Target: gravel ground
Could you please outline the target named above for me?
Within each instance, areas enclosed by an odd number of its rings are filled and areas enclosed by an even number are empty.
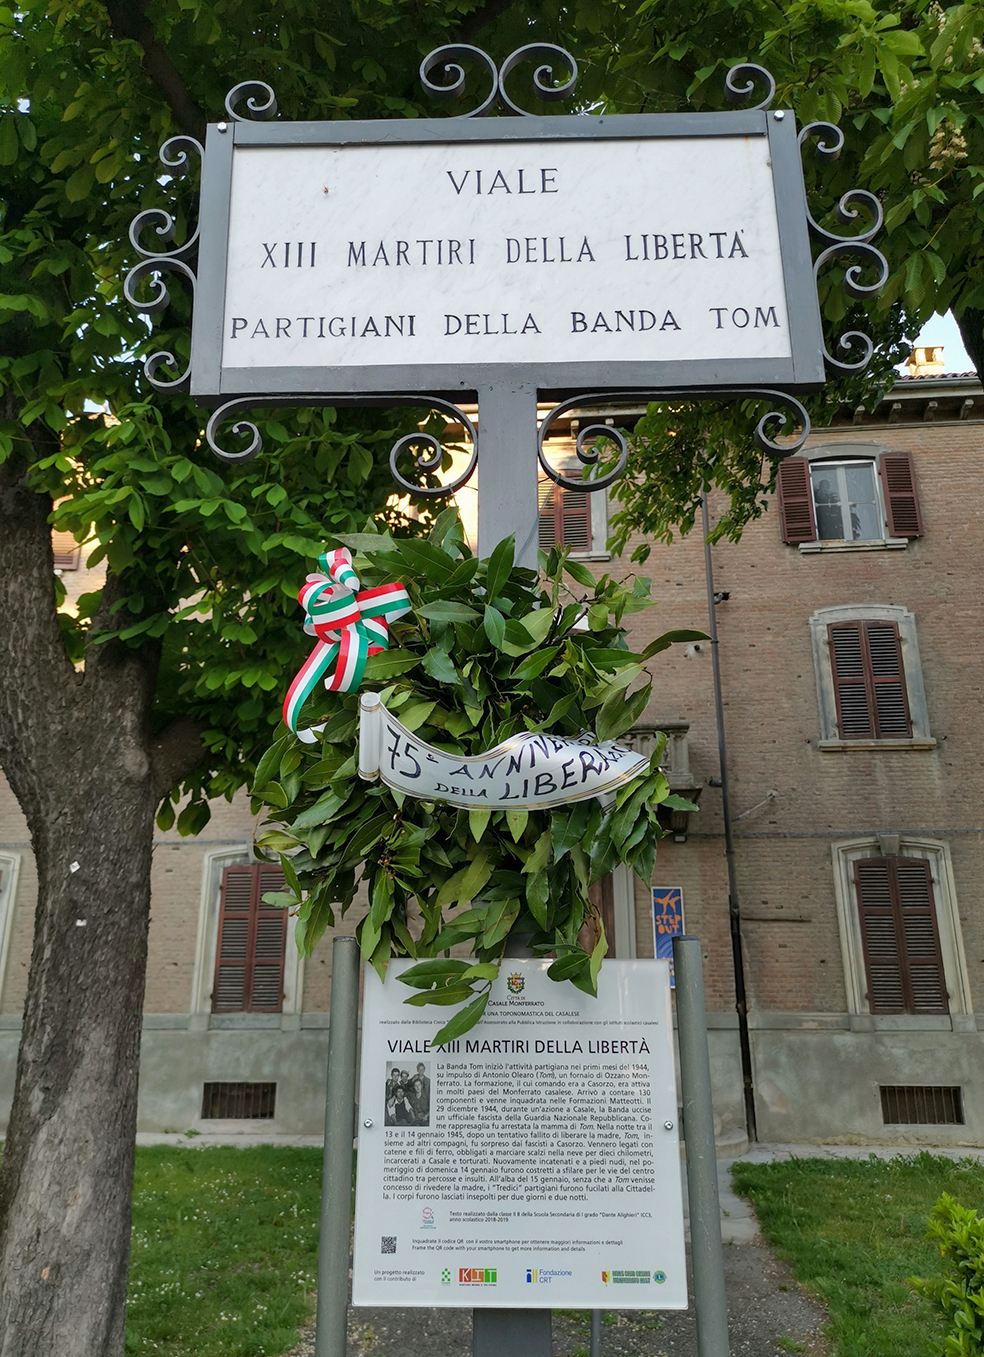
[[[732,1357],[777,1357],[791,1353],[804,1353],[811,1357],[827,1357],[828,1349],[821,1333],[826,1319],[823,1309],[800,1289],[783,1265],[761,1241],[727,1244],[725,1251]],[[348,1357],[469,1357],[471,1350],[471,1313],[461,1309],[425,1309],[355,1308],[350,1311]],[[606,1313],[602,1344],[603,1357],[697,1357],[693,1308],[686,1312],[627,1311]],[[553,1357],[587,1357],[589,1340],[588,1313],[559,1311],[553,1317]],[[313,1357],[313,1332],[307,1331],[289,1357]]]

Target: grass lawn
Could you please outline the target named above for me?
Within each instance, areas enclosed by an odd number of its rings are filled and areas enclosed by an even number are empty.
[[[927,1217],[939,1194],[946,1190],[962,1204],[984,1212],[984,1166],[970,1159],[958,1162],[924,1153],[899,1159],[832,1160],[805,1159],[767,1164],[736,1163],[732,1173],[737,1192],[751,1199],[767,1239],[791,1265],[797,1279],[809,1286],[828,1308],[834,1357],[941,1357],[943,1327],[929,1302],[915,1295],[906,1284],[907,1276],[940,1274],[942,1267],[937,1247],[926,1238]]]
[[[134,1357],[272,1357],[294,1346],[298,1326],[308,1320],[315,1283],[322,1155],[320,1148],[234,1147],[167,1147],[137,1147],[126,1352]]]

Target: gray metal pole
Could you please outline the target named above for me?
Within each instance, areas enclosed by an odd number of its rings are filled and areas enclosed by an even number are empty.
[[[730,802],[728,760],[717,626],[712,554],[708,539],[710,530],[707,488],[705,484],[702,494],[702,522],[704,538],[705,571],[719,756],[720,783],[729,890],[729,924],[732,950],[735,1003],[738,1020],[739,1044],[747,1134],[750,1142],[758,1141],[752,1060],[748,1016],[736,857]]]
[[[536,438],[537,428],[537,388],[509,381],[478,388],[479,463],[478,468],[478,552],[488,557],[499,542],[511,534],[516,538],[516,564],[536,568],[538,511]],[[547,1309],[474,1309],[472,1357],[551,1357],[551,1312]],[[521,946],[510,950],[510,954],[529,953]]]
[[[602,1310],[591,1310],[590,1315],[590,1357],[602,1357]]]
[[[315,1341],[314,1357],[346,1357],[356,1076],[356,1056],[359,996],[359,947],[354,937],[336,937],[333,943],[329,1027],[329,1039]]]
[[[516,564],[536,568],[538,509],[538,466],[536,450],[537,416],[537,388],[515,381],[478,388],[479,461],[478,466],[478,550],[480,555],[489,556],[499,542],[511,534],[516,537]]]
[[[673,938],[673,946],[685,1141],[698,1357],[730,1357],[713,1114],[700,939],[692,934]]]

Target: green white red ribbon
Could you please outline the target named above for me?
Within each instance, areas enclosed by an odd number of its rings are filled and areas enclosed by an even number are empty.
[[[410,611],[409,597],[403,585],[396,583],[363,590],[353,568],[351,554],[346,547],[322,553],[319,562],[325,574],[309,574],[297,597],[305,612],[304,632],[317,638],[317,644],[290,686],[283,706],[283,718],[288,727],[305,742],[312,743],[317,739],[314,729],[296,730],[300,710],[322,676],[330,669],[323,686],[330,691],[349,692],[357,689],[362,679],[368,657],[388,649],[388,624]]]

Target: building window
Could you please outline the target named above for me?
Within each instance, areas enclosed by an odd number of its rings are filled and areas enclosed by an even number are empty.
[[[821,540],[874,540],[884,536],[884,525],[880,501],[876,488],[874,463],[867,462],[823,463],[810,465],[811,486],[815,511],[817,537]]]
[[[862,858],[854,863],[854,879],[861,929],[870,1013],[876,1014],[947,1014],[949,1010],[929,863],[922,859],[895,856]]]
[[[566,546],[576,553],[589,553],[592,547],[591,494],[569,490],[557,485],[547,477],[541,477],[538,484],[539,516],[539,548],[548,552],[553,546]],[[565,474],[569,480],[576,477],[568,470]]]
[[[20,862],[20,856],[0,851],[0,998],[3,998],[3,988],[6,975],[6,968],[15,910]]]
[[[820,450],[824,455],[791,456],[780,464],[777,482],[783,542],[794,544],[825,542],[842,544],[893,541],[900,545],[907,539],[920,536],[922,531],[913,460],[909,452],[882,452],[876,457],[831,457],[829,448]]]
[[[218,937],[212,999],[212,1013],[280,1013],[283,1007],[285,951],[288,915],[285,909],[263,904],[263,894],[284,890],[285,882],[281,868],[263,865],[226,867],[223,872]]]
[[[898,627],[896,623],[885,621],[831,623],[828,632],[836,705],[838,734],[843,739],[880,739],[895,736],[909,738],[912,733],[907,700]]]
[[[947,1026],[976,1031],[951,858],[945,842],[919,835],[873,834],[833,844],[834,886],[845,973],[848,1010],[851,1015],[868,1015],[887,1026]]]
[[[81,548],[76,542],[72,533],[64,531],[52,531],[53,566],[57,570],[77,570],[80,564]]]
[[[907,748],[934,748],[936,743],[930,733],[914,617],[907,609],[896,605],[852,604],[817,610],[810,619],[817,684],[821,734],[819,749],[842,750],[876,747]]]

